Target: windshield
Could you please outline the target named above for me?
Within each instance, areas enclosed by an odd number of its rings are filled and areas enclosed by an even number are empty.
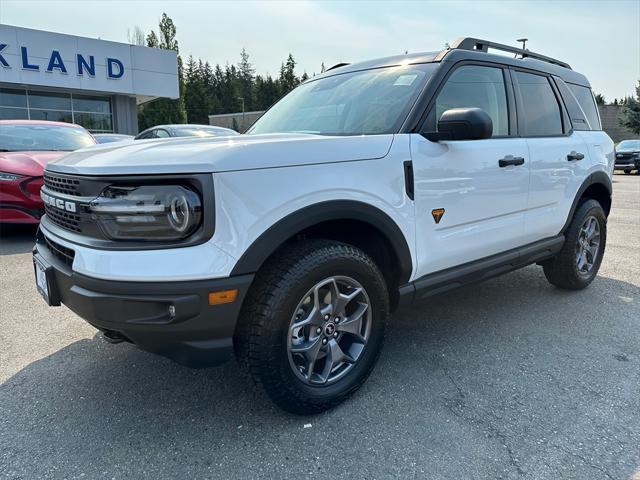
[[[381,68],[341,74],[323,78],[303,84],[295,89],[276,104],[261,117],[247,133],[251,134],[278,133],[308,133],[322,135],[366,135],[396,133],[428,78],[436,68],[435,63]]]
[[[621,142],[620,142],[617,147],[618,151],[623,149],[628,150],[640,150],[640,140],[626,140]]]
[[[0,151],[71,151],[97,143],[86,130],[80,128],[50,125],[30,125],[26,124],[18,125],[14,125],[0,124]]]

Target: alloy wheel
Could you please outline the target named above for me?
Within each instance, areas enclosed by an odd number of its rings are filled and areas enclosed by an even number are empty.
[[[575,256],[578,273],[582,275],[589,275],[593,269],[599,253],[600,241],[600,226],[597,219],[593,216],[587,217],[579,231],[576,246]]]
[[[312,287],[299,302],[296,308],[288,330],[287,348],[290,366],[298,378],[307,385],[322,386],[333,383],[346,375],[356,364],[362,355],[370,335],[372,315],[369,297],[362,285],[353,278],[345,276],[332,276],[324,279]]]

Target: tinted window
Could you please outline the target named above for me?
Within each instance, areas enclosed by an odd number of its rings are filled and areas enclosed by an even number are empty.
[[[436,100],[435,107],[431,114],[430,123],[435,129],[438,120],[444,111],[455,108],[469,108],[474,107],[483,109],[491,118],[493,123],[493,136],[503,136],[509,134],[506,92],[503,71],[499,68],[479,66],[461,66],[447,80]]]
[[[591,130],[601,130],[597,108],[591,89],[590,88],[572,84],[567,85],[575,97],[584,113],[587,121],[588,121]]]
[[[170,136],[168,132],[166,130],[162,129],[156,129],[154,137],[157,138],[166,138]]]
[[[526,135],[531,136],[548,136],[559,135],[563,134],[560,106],[547,77],[521,72],[514,72],[518,81],[522,103],[522,112],[518,112],[519,119],[524,127]]]

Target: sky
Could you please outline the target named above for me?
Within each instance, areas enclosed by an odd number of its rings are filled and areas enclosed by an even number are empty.
[[[277,75],[281,64],[291,52],[298,63],[298,74],[319,72],[322,62],[328,67],[340,62],[353,62],[391,55],[436,50],[460,36],[470,36],[515,45],[518,38],[527,37],[529,49],[565,61],[589,78],[595,92],[603,94],[608,101],[632,94],[640,76],[640,0],[543,0],[522,2],[513,0],[475,1],[454,0],[446,1],[202,1],[38,0],[0,0],[0,23],[127,43],[128,32],[136,25],[146,32],[155,28],[164,11],[175,21],[181,56],[191,55],[214,64],[237,63],[241,49],[246,49],[257,73]]]

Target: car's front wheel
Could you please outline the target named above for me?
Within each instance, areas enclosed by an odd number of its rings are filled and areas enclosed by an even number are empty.
[[[389,298],[384,277],[372,259],[362,251],[350,245],[324,240],[310,240],[290,246],[269,260],[257,275],[245,302],[236,336],[236,352],[242,364],[246,365],[254,379],[277,405],[288,411],[301,414],[317,413],[337,405],[357,390],[366,379],[374,366],[381,350],[385,326],[389,313]]]

